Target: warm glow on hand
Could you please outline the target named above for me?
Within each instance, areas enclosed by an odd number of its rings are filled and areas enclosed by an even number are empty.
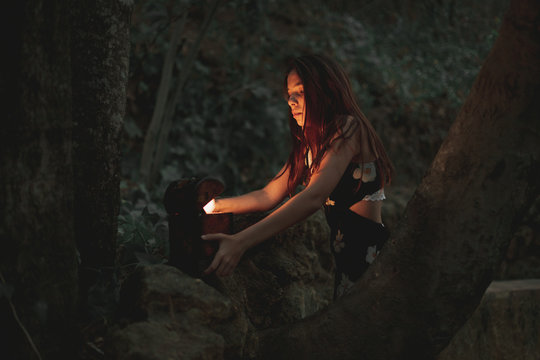
[[[211,201],[206,204],[203,208],[204,212],[207,214],[209,214],[213,212],[215,208],[215,199],[212,199]]]

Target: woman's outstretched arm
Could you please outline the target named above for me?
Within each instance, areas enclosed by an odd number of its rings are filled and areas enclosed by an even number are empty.
[[[277,206],[286,196],[288,192],[287,185],[287,180],[289,176],[289,169],[285,169],[285,165],[280,171],[264,188],[238,196],[226,198],[222,198],[214,199],[214,206],[210,213],[219,213],[228,212],[238,214],[252,212],[257,212],[270,210]]]
[[[218,276],[227,276],[233,271],[241,257],[246,250],[285,229],[290,226],[303,220],[319,209],[337,184],[357,151],[356,142],[350,138],[336,141],[323,158],[319,169],[313,174],[307,187],[262,220],[233,235],[219,234],[209,234],[203,236],[203,240],[216,240],[220,242],[219,249],[211,265],[206,269],[205,275],[215,271]]]

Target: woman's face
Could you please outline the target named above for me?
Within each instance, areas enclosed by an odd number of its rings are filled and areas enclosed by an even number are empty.
[[[303,127],[305,122],[305,113],[304,90],[303,83],[295,70],[292,70],[287,77],[287,82],[288,104],[291,110],[291,112],[299,127]]]

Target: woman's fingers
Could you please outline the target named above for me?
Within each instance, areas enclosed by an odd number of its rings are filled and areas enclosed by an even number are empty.
[[[205,276],[206,275],[210,274],[215,271],[216,275],[221,277],[230,275],[233,271],[236,266],[236,261],[230,258],[226,258],[218,252],[215,257],[211,264],[204,272]]]
[[[218,241],[223,239],[226,235],[221,233],[212,233],[214,234],[209,234],[201,235],[201,239],[205,241],[211,241],[218,240]]]
[[[219,266],[221,261],[221,256],[218,251],[212,262],[208,268],[203,272],[204,275],[208,275],[217,270]]]
[[[217,254],[210,266],[204,271],[205,276],[206,275],[210,274],[215,271],[217,276],[226,276],[230,274],[231,272],[232,266],[227,262],[226,262],[220,254]]]
[[[227,263],[223,262],[222,261],[221,265],[217,271],[216,274],[221,277],[227,276],[231,274],[234,267]]]
[[[221,254],[218,250],[212,262],[208,268],[202,273],[205,275],[207,275],[217,270],[219,267],[221,260]],[[224,234],[216,233],[214,234],[206,234],[201,236],[202,241],[218,241],[222,240]]]
[[[202,235],[201,239],[205,241],[219,241],[219,249],[210,265],[203,273],[205,276],[215,272],[217,276],[228,276],[233,272],[241,255],[241,250],[237,244],[230,235],[219,233]]]
[[[215,269],[215,264],[214,266],[215,258],[214,260],[210,266],[206,269],[203,271],[203,275],[208,275],[212,273]]]

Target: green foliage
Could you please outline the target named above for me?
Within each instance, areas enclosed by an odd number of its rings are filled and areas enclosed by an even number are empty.
[[[168,232],[166,215],[161,206],[156,205],[156,202],[145,189],[141,184],[134,192],[132,188],[131,198],[136,200],[122,200],[120,212],[118,219],[118,265],[123,266],[138,263],[164,263],[168,257]],[[127,183],[123,182],[121,187],[125,196],[126,195]]]
[[[353,2],[341,2],[341,6],[303,1],[293,4],[281,0],[256,2],[230,1],[222,3],[192,71],[181,102],[178,106],[173,129],[170,136],[169,157],[161,172],[161,187],[176,178],[201,174],[221,175],[227,185],[226,194],[238,194],[264,185],[277,171],[286,159],[288,148],[287,104],[282,97],[283,67],[285,58],[307,52],[325,53],[334,57],[347,68],[361,105],[385,142],[400,174],[417,181],[428,164],[446,133],[495,37],[502,6],[460,4],[456,8],[454,1],[429,1],[404,5],[382,1],[380,5],[357,5]],[[150,119],[164,55],[168,47],[170,23],[181,16],[185,11],[189,12],[183,47],[178,57],[176,74],[182,71],[182,60],[196,36],[209,3],[191,1],[175,2],[161,0],[141,2],[135,12],[132,31],[131,84],[133,104],[125,122],[127,146],[126,153],[134,159],[126,172],[128,178],[137,179],[136,167],[144,131]]]
[[[152,115],[164,57],[171,37],[170,24],[187,12],[188,16],[174,74],[174,82],[182,71],[182,62],[197,36],[210,1],[145,0],[138,3],[133,16],[130,78],[124,142],[124,177],[130,182],[132,189],[124,192],[124,200],[141,191],[147,195],[124,203],[120,220],[119,245],[135,247],[139,253],[166,255],[165,240],[155,236],[157,229],[165,223],[161,199],[167,183],[178,178],[210,174],[220,176],[227,186],[224,196],[238,194],[263,186],[285,162],[289,150],[288,109],[282,94],[286,58],[308,52],[329,54],[345,66],[360,104],[382,139],[397,170],[397,184],[412,186],[419,181],[447,132],[497,34],[497,30],[507,2],[466,3],[450,0],[358,2],[354,1],[329,2],[300,0],[294,3],[283,0],[249,1],[233,0],[221,3],[192,69],[176,112],[169,140],[168,158],[161,171],[161,179],[150,194],[139,185],[138,170],[142,141]],[[154,215],[160,213],[160,221]]]

